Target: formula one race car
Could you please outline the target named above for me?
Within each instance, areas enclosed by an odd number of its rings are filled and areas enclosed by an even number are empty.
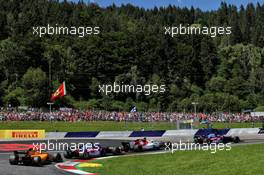
[[[124,154],[123,148],[119,147],[103,147],[98,143],[87,143],[87,144],[79,146],[79,148],[75,150],[68,150],[64,153],[64,157],[68,159],[75,158],[81,158],[86,159],[98,157],[109,156],[116,155],[120,155]]]
[[[45,152],[41,152],[34,150],[32,148],[26,151],[14,151],[14,154],[10,155],[9,159],[9,163],[12,165],[24,164],[25,165],[32,165],[41,166],[41,165],[53,162],[61,162],[62,160],[62,156],[58,153],[51,155],[49,153]]]
[[[195,134],[194,138],[194,142],[197,143],[201,144],[206,143],[210,144],[213,143],[224,143],[224,144],[233,142],[234,143],[238,143],[240,142],[240,138],[238,136],[232,137],[234,136],[226,136],[226,135],[229,130],[230,129],[201,129]]]
[[[137,139],[133,141],[129,142],[122,142],[123,147],[126,152],[131,151],[142,151],[157,150],[161,149],[165,147],[165,143],[163,142],[156,141],[152,140],[148,140],[145,138],[141,139]]]

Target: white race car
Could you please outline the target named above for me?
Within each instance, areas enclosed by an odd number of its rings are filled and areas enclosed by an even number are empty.
[[[148,140],[145,138],[141,139],[137,139],[133,141],[129,142],[122,142],[122,146],[123,146],[125,151],[142,151],[157,150],[161,149],[165,147],[165,143],[163,142],[156,141],[152,140]]]

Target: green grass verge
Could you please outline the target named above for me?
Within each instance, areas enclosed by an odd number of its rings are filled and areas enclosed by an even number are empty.
[[[98,173],[101,175],[145,175],[149,174],[154,175],[213,175],[233,175],[237,174],[244,175],[262,175],[264,172],[263,167],[264,161],[263,156],[264,144],[260,144],[256,145],[246,145],[233,147],[230,151],[219,151],[212,155],[209,151],[178,151],[173,154],[169,153],[168,154],[150,155],[143,155],[131,157],[123,157],[101,160],[93,161],[104,165],[100,168],[81,168],[84,170],[94,173]]]
[[[43,129],[47,131],[45,132],[51,132],[56,130],[58,131],[65,132],[70,131],[74,132],[81,131],[113,131],[136,130],[140,130],[142,127],[146,130],[165,130],[176,129],[176,123],[160,122],[147,123],[141,122],[127,122],[127,125],[123,122],[100,121],[84,122],[77,122],[73,123],[67,122],[49,122],[43,121],[45,122],[35,121],[15,121],[9,122],[3,121],[1,122],[0,123],[0,130],[9,129]],[[252,127],[252,123],[234,123],[230,124],[226,123],[216,123],[212,125],[215,128],[224,128],[228,127],[233,128],[248,128]],[[258,123],[254,126],[259,128],[262,124]],[[198,127],[206,127],[205,125],[201,125]]]

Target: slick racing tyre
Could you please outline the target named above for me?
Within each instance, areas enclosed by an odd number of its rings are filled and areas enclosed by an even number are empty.
[[[61,154],[57,153],[56,152],[53,156],[53,161],[57,163],[60,162],[62,162],[62,158]]]
[[[117,155],[122,153],[122,148],[118,147],[116,148],[115,149],[115,154],[117,154]]]
[[[66,151],[65,153],[64,151],[64,157],[67,159],[71,159],[73,157],[70,151]]]
[[[126,152],[128,152],[130,149],[130,147],[129,143],[123,142],[122,141],[123,150]]]
[[[83,155],[83,159],[89,159],[89,153],[88,152],[84,152]]]
[[[138,151],[141,152],[143,151],[143,146],[138,146]]]
[[[12,165],[18,165],[18,156],[14,155],[10,155],[9,159],[9,163]]]
[[[236,136],[235,138],[234,136],[234,143],[239,143],[240,142],[240,138]]]
[[[41,166],[42,165],[41,162],[41,158],[38,156],[34,157],[33,158],[33,164],[37,166]]]

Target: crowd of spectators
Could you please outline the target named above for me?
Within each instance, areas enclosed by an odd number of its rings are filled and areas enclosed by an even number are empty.
[[[70,110],[66,111],[44,112],[27,111],[27,112],[2,111],[0,111],[0,120],[5,121],[67,121],[71,122],[82,121],[124,121],[147,122],[174,122],[182,120],[190,120],[192,119],[196,121],[221,122],[249,122],[258,121],[261,119],[258,117],[254,117],[249,114],[237,113],[213,113],[209,114],[197,113],[198,114],[190,113],[179,113],[175,112],[171,113],[163,112],[118,112],[96,111],[87,111]]]

